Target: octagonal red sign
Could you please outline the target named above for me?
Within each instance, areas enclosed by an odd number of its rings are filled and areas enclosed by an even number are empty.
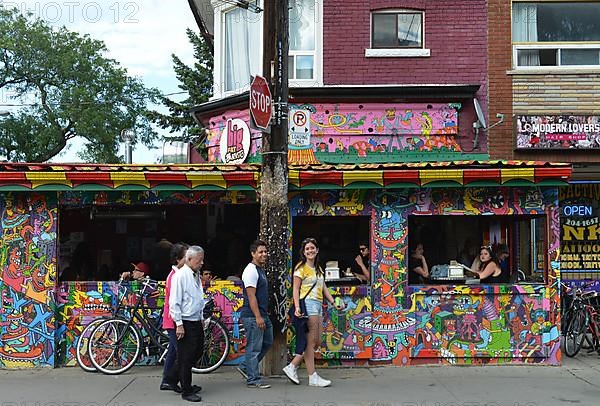
[[[272,107],[272,95],[267,82],[265,78],[261,76],[255,76],[252,81],[250,88],[250,112],[257,127],[261,129],[267,129],[271,121]]]

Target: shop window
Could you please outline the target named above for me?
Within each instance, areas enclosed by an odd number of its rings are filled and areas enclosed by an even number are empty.
[[[59,249],[58,268],[60,281],[116,281],[122,272],[132,270],[132,263],[145,262],[150,266],[150,276],[157,280],[165,280],[170,270],[170,243],[185,242],[191,245],[201,245],[205,250],[205,260],[204,269],[210,269],[216,278],[223,279],[239,276],[250,260],[249,245],[257,237],[259,229],[259,206],[255,204],[212,204],[208,206],[178,205],[127,206],[109,206],[60,209]]]
[[[327,285],[336,285],[370,283],[372,271],[370,265],[370,217],[363,216],[318,217],[312,216],[294,217],[292,230],[293,246],[293,266],[300,262],[300,248],[302,240],[310,236],[317,240],[319,247],[319,263],[323,269],[328,269],[327,276]],[[368,264],[365,264],[368,271],[368,280],[361,268],[357,263],[355,258],[362,254]]]
[[[539,68],[600,67],[600,6],[600,2],[553,2],[513,2],[512,13],[513,61],[515,68],[524,69]]]
[[[411,10],[387,10],[381,11],[373,12],[371,16],[371,49],[366,50],[366,57],[382,56],[429,56],[429,50],[424,49],[424,13],[419,11]]]
[[[478,216],[415,216],[409,216],[409,252],[406,257],[406,262],[409,284],[481,284],[502,283],[506,284],[519,283],[545,283],[548,267],[548,235],[546,215]],[[501,273],[492,279],[480,280],[468,269],[478,270],[476,260],[483,247],[490,247]],[[417,267],[424,268],[419,253],[415,249],[421,245],[429,276],[425,278]]]

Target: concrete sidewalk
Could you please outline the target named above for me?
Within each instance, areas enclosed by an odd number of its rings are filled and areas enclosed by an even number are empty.
[[[306,370],[299,371],[303,385],[296,386],[282,376],[267,377],[264,381],[273,385],[271,389],[247,389],[243,380],[234,367],[223,367],[210,375],[194,375],[194,383],[202,386],[203,405],[216,406],[290,406],[300,405],[323,406],[359,405],[372,406],[476,406],[480,405],[499,406],[596,405],[600,403],[600,357],[583,354],[574,359],[565,358],[563,367],[519,366],[499,366],[465,367],[435,366],[321,369],[320,374],[334,382],[330,388],[313,388],[307,386]],[[0,406],[128,406],[193,404],[184,401],[175,393],[158,390],[162,370],[158,367],[136,367],[121,376],[110,376],[94,373],[86,373],[78,368],[70,368],[12,371],[0,371]]]

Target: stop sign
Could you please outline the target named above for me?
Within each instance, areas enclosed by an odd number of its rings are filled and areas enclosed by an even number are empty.
[[[257,127],[261,129],[267,129],[271,121],[272,103],[272,96],[269,87],[265,78],[261,76],[255,76],[252,81],[250,88],[250,112]]]

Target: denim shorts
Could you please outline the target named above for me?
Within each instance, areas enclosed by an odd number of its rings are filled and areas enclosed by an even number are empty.
[[[322,303],[321,301],[310,298],[306,298],[305,301],[307,313],[308,316],[322,316]]]

